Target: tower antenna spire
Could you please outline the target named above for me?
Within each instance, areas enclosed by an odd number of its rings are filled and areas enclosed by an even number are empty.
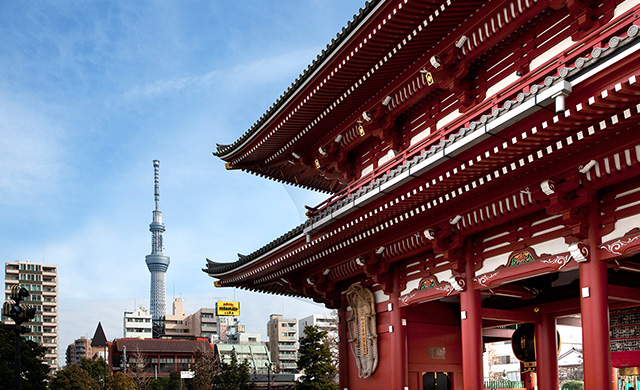
[[[153,161],[154,165],[154,180],[155,184],[154,188],[155,188],[154,194],[155,204],[155,211],[159,211],[159,163],[158,159]]]
[[[163,234],[165,230],[165,226],[162,222],[162,214],[159,208],[159,161],[154,159],[154,191],[155,209],[153,212],[153,219],[150,225],[150,231],[152,235],[152,246],[151,254],[147,255],[145,259],[148,268],[151,274],[150,303],[150,311],[152,316],[153,328],[153,337],[156,338],[160,336],[164,328],[164,322],[166,311],[165,275],[171,259],[163,253]]]

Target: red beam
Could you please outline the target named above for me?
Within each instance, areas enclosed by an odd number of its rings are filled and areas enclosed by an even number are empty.
[[[512,310],[493,309],[487,308],[482,308],[482,320],[505,321],[515,323],[535,323],[539,321],[539,315],[532,311]]]
[[[608,293],[608,298],[611,300],[629,302],[636,303],[640,303],[640,289],[614,285],[609,284],[607,289]]]

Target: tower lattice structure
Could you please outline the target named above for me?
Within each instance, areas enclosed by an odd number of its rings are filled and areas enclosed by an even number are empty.
[[[159,208],[159,160],[153,160],[154,168],[155,189],[154,193],[155,201],[155,209],[153,212],[153,220],[150,226],[150,231],[152,235],[152,252],[145,257],[147,266],[151,274],[150,301],[150,309],[153,325],[153,338],[159,337],[163,330],[166,311],[165,275],[171,259],[163,253],[163,234],[165,230],[165,226],[162,222],[162,214]]]

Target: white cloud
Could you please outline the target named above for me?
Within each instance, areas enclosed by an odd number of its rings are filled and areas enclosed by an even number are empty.
[[[216,70],[202,75],[192,76],[162,80],[158,80],[142,85],[133,87],[123,94],[123,98],[125,102],[151,99],[180,93],[184,91],[188,92],[200,88],[211,85],[217,73]]]
[[[313,56],[312,51],[308,50],[293,50],[280,53],[274,56],[261,58],[234,66],[228,69],[215,69],[203,74],[190,76],[161,79],[149,82],[145,84],[133,86],[123,93],[122,98],[125,102],[129,102],[141,100],[147,100],[162,97],[169,97],[183,93],[191,93],[204,88],[214,87],[218,90],[228,92],[235,90],[243,90],[249,88],[258,88],[263,85],[276,83],[280,80],[289,80],[292,75],[300,74]],[[225,100],[226,96],[217,96],[221,100]]]

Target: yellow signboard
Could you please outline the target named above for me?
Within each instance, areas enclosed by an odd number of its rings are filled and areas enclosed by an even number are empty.
[[[230,302],[218,301],[217,304],[217,315],[220,316],[239,316],[240,312],[239,311],[239,302]]]

